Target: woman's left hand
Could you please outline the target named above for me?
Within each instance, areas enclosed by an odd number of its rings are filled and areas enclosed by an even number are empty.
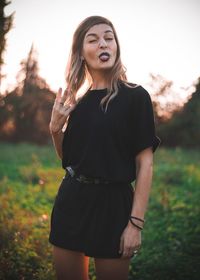
[[[135,227],[129,222],[127,226],[124,230],[121,236],[120,241],[120,248],[119,253],[122,254],[121,258],[129,258],[131,257],[139,251],[141,244],[141,230],[140,230]]]

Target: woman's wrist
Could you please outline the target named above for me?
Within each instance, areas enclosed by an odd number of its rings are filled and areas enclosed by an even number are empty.
[[[136,215],[138,216],[135,215],[132,215],[131,213],[130,218],[133,219],[135,221],[140,222],[144,224],[145,222],[144,218],[141,216]]]
[[[140,232],[143,230],[135,226],[133,226],[133,224],[129,221],[127,226],[133,231]]]
[[[49,128],[51,135],[57,135],[63,133],[62,130],[63,129],[56,126],[54,126],[51,122],[49,125]]]
[[[129,218],[129,224],[135,228],[139,230],[142,230],[144,226],[144,221],[145,223],[144,219],[140,218],[141,217],[133,216],[131,215]]]
[[[62,129],[56,130],[52,130],[50,129],[51,136],[52,134],[53,136],[56,135],[54,136],[58,135],[62,134],[62,132],[63,134]]]

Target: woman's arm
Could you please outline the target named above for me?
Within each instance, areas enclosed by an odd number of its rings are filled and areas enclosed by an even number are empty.
[[[49,123],[49,128],[52,138],[55,149],[58,156],[62,159],[62,144],[64,136],[63,129],[64,126],[66,126],[68,119],[69,115],[71,112],[76,106],[76,104],[70,106],[66,106],[65,103],[67,95],[67,91],[66,89],[62,97],[62,89],[60,88],[56,97],[52,111],[50,125]]]
[[[131,212],[131,216],[135,216],[141,218],[139,219],[144,219],[145,214],[149,198],[150,191],[151,187],[153,170],[153,153],[151,148],[148,148],[139,153],[136,158],[136,174],[135,189],[133,201],[133,207]],[[136,224],[139,221],[135,221]]]
[[[153,168],[153,155],[152,148],[147,148],[138,154],[136,158],[136,175],[135,190],[133,198],[133,204],[132,208],[131,215],[139,218],[144,219],[145,214],[147,207],[151,187]],[[122,257],[126,258],[132,256],[134,251],[139,249],[141,245],[141,230],[135,226],[134,227],[130,221],[129,222],[123,233],[121,237],[120,248],[120,253],[123,253]],[[143,227],[143,222],[134,219],[134,223],[140,227]]]
[[[51,132],[51,130],[50,130],[54,146],[54,147],[59,158],[62,159],[62,144],[64,136],[64,132],[63,134],[62,130],[58,132]]]

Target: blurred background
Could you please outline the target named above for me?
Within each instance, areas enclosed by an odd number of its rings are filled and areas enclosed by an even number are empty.
[[[55,154],[48,128],[52,108],[56,93],[59,87],[65,88],[65,70],[75,28],[86,16],[99,15],[109,18],[114,24],[120,41],[122,60],[126,68],[129,81],[140,84],[149,91],[153,103],[157,133],[163,142],[155,155],[155,173],[144,235],[144,248],[139,256],[131,262],[130,279],[156,280],[197,279],[200,272],[200,244],[199,239],[200,229],[199,220],[200,208],[199,204],[200,194],[200,154],[200,31],[200,0],[144,0],[104,1],[96,2],[89,0],[82,1],[48,0],[0,0],[0,199],[0,279],[54,279],[55,275],[52,267],[51,248],[48,243],[48,235],[51,210],[58,186],[63,174],[59,161]],[[91,259],[90,266],[90,278],[96,279],[93,262]]]

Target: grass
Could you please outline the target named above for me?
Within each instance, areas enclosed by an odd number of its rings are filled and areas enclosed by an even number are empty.
[[[59,183],[64,173],[56,156],[52,146],[41,147],[27,144],[20,144],[16,145],[1,143],[0,148],[0,247],[0,279],[11,280],[24,280],[29,279],[48,280],[55,279],[55,274],[52,265],[51,247],[48,242],[50,215],[53,203]],[[194,280],[199,279],[200,269],[200,244],[199,240],[200,232],[199,216],[200,212],[200,162],[199,151],[195,150],[169,149],[160,148],[155,155],[154,179],[146,218],[145,228],[143,232],[143,240],[141,252],[132,261],[130,268],[130,279],[139,280]],[[92,280],[96,280],[92,258],[90,264],[90,276]]]

